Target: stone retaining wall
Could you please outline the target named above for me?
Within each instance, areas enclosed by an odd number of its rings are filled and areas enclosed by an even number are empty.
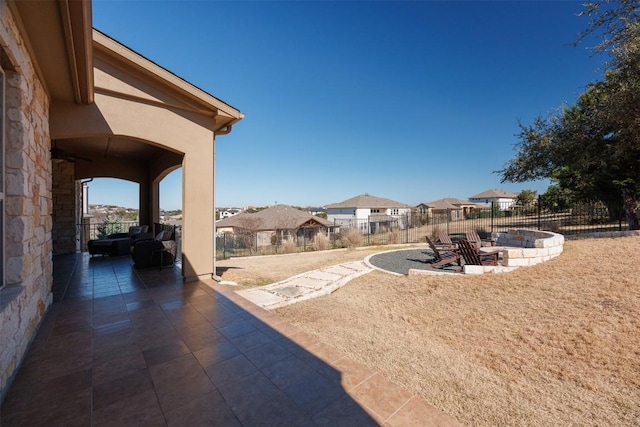
[[[464,274],[481,274],[487,272],[494,272],[494,273],[511,271],[517,267],[534,265],[543,262],[547,261],[559,255],[563,252],[564,236],[560,234],[544,231],[517,229],[511,229],[505,233],[492,233],[492,237],[496,242],[497,247],[503,250],[502,266],[480,266],[470,265],[464,266]]]
[[[522,230],[510,230],[506,233],[497,233],[497,245],[502,246],[507,246],[504,252],[503,265],[509,267],[527,266],[536,264],[547,261],[559,255],[563,252],[564,236],[560,234],[544,231]]]

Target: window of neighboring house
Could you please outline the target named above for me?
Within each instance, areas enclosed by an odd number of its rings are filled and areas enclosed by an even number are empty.
[[[4,223],[5,225],[4,211],[5,195],[4,182],[4,173],[5,169],[4,164],[4,136],[5,132],[4,128],[5,112],[5,108],[4,93],[5,95],[4,84],[5,79],[3,70],[0,66],[0,244],[0,275],[2,279],[2,284],[0,285],[0,289],[4,288],[5,284],[5,240]]]
[[[399,210],[397,209],[392,209],[391,215],[397,215],[399,214]]]

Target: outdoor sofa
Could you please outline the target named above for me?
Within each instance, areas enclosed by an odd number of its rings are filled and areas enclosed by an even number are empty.
[[[122,233],[116,233],[108,235],[106,239],[99,239],[89,240],[87,244],[88,250],[91,255],[103,255],[118,256],[130,254],[131,248],[136,241],[155,237],[152,233],[148,233],[148,228],[147,224],[142,226],[134,226],[130,227],[128,232]]]
[[[175,260],[177,249],[177,245],[175,239],[175,226],[169,226],[161,224],[154,224],[154,231],[157,231],[155,237],[142,239],[135,242],[131,249],[131,254],[135,268],[140,268],[172,266]]]

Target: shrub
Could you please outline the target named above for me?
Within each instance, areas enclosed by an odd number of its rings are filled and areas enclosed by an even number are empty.
[[[433,227],[430,234],[428,234],[429,239],[433,241],[434,242],[438,241],[439,237],[439,232],[440,234],[441,230],[439,227]]]
[[[329,246],[329,237],[322,233],[317,233],[314,238],[313,242],[313,246],[314,250],[318,251],[327,250]]]
[[[104,219],[103,223],[97,226],[97,239],[106,239],[108,235],[120,232],[120,220],[116,217],[108,216]]]
[[[344,232],[341,238],[344,247],[350,248],[354,248],[362,245],[362,236],[356,228],[350,228],[345,232]]]
[[[282,242],[282,246],[281,246],[283,254],[284,253],[295,253],[297,249],[297,247],[296,243],[294,239],[287,239]]]

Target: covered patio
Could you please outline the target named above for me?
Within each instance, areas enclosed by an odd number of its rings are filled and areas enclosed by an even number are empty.
[[[27,1],[0,0],[0,141],[3,151],[0,173],[0,238],[2,242],[0,256],[0,400],[4,400],[38,331],[46,328],[42,321],[55,315],[53,270],[60,271],[60,255],[78,256],[83,207],[82,180],[101,177],[125,179],[139,184],[139,221],[150,226],[159,222],[159,183],[171,171],[182,168],[182,223],[180,268],[175,268],[174,285],[212,278],[215,274],[214,213],[215,145],[217,137],[231,132],[233,126],[244,117],[240,111],[172,73],[92,27],[92,5],[90,0],[66,0]],[[51,364],[41,378],[56,376],[56,364]],[[119,285],[118,277],[110,276],[108,288]],[[106,281],[99,281],[100,291]]]
[[[86,104],[55,99],[51,103],[50,129],[52,142],[54,215],[53,220],[53,254],[73,253],[78,247],[72,243],[78,241],[76,226],[80,221],[79,181],[86,179],[104,177],[125,179],[139,184],[139,216],[141,225],[150,225],[160,221],[160,181],[171,172],[182,167],[183,187],[182,273],[185,281],[212,276],[214,271],[214,154],[215,137],[230,132],[232,125],[244,117],[239,111],[176,76],[96,30],[92,30],[91,55],[93,84],[91,90],[92,102]],[[69,205],[76,213],[74,220],[69,214]],[[72,196],[68,190],[73,186],[75,190]]]

